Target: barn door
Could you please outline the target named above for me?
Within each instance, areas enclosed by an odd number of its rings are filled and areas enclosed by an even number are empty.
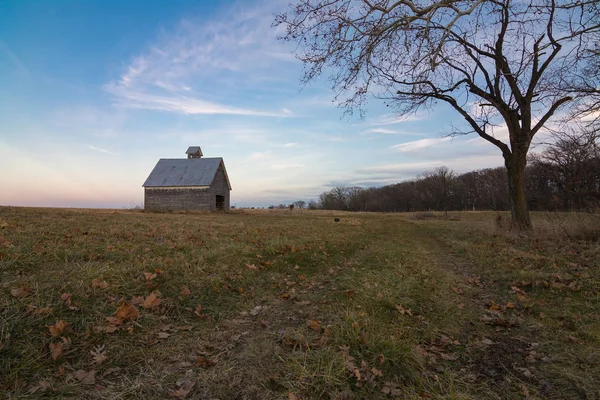
[[[225,196],[216,195],[216,209],[219,210],[224,210],[225,202]]]

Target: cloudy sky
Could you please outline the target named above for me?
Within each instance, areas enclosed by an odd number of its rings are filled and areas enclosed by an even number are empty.
[[[444,135],[463,121],[443,106],[431,113],[423,112],[400,120],[380,101],[370,100],[365,118],[343,116],[343,110],[335,106],[326,78],[305,88],[299,84],[303,65],[293,57],[293,47],[277,41],[278,30],[272,27],[273,14],[286,8],[287,0],[200,1],[116,0],[81,1],[2,0],[0,8],[0,205],[91,207],[128,207],[143,204],[143,182],[159,158],[181,158],[189,145],[200,145],[206,157],[223,157],[233,187],[231,203],[240,206],[262,206],[316,198],[319,193],[337,185],[379,186],[404,180],[444,164],[458,172],[503,165],[497,148],[471,135],[450,139]]]

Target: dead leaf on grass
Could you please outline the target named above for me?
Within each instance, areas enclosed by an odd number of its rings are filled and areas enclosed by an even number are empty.
[[[187,296],[191,295],[191,291],[189,290],[188,286],[183,286],[180,293],[181,293],[182,296]]]
[[[72,374],[73,378],[74,378],[82,384],[94,384],[95,382],[95,375],[96,371],[94,370],[87,371],[83,370],[77,370]]]
[[[178,388],[178,389],[173,392],[173,396],[177,398],[185,398],[192,390],[195,385],[196,381],[187,380],[181,384]]]
[[[93,280],[91,284],[92,288],[96,288],[105,289],[109,287],[109,285],[105,280],[101,281],[101,280],[97,278]]]
[[[108,357],[107,358],[106,351],[106,345],[96,345],[92,351],[90,351],[90,352],[92,356],[94,364],[99,365],[106,361]]]
[[[521,289],[515,286],[511,286],[511,293],[513,293],[524,296],[528,296],[526,295],[528,294]]]
[[[144,278],[145,276],[146,281],[151,281],[157,277],[157,273],[143,272]]]
[[[61,299],[65,305],[70,306],[71,304],[71,299],[72,295],[69,293],[64,293],[62,294],[61,295]]]
[[[311,329],[317,332],[319,332],[321,331],[321,327],[319,321],[315,320],[307,320],[307,326]]]
[[[408,315],[413,316],[413,313],[411,309],[404,308],[402,305],[398,304],[396,306],[395,304],[395,308],[400,314],[401,315]]]
[[[48,326],[48,329],[50,333],[53,337],[57,337],[62,335],[62,334],[69,326],[69,324],[62,320],[60,320],[54,325]]]
[[[203,320],[206,320],[210,318],[211,317],[205,314],[202,314],[202,307],[203,306],[199,305],[195,308],[194,313],[194,314]]]
[[[24,298],[29,296],[32,292],[32,290],[28,284],[24,284],[22,287],[16,288],[11,289],[11,295],[16,298]]]
[[[54,360],[58,359],[62,354],[63,350],[63,345],[62,341],[57,343],[50,343],[49,346],[51,357]]]
[[[51,388],[51,383],[47,381],[42,380],[37,383],[29,388],[28,393],[31,394],[38,393],[36,392],[42,393]]]
[[[216,365],[217,362],[203,356],[197,356],[196,359],[196,365],[202,368],[206,369]]]
[[[40,316],[48,314],[52,312],[54,308],[44,307],[37,308],[35,307],[29,307],[28,305],[27,314],[29,314],[35,316]]]
[[[462,295],[464,292],[461,288],[457,287],[452,287],[452,290],[456,293],[460,295]]]
[[[245,265],[248,270],[258,270],[261,269],[254,264],[247,264]]]
[[[114,325],[120,325],[124,322],[130,320],[134,320],[139,318],[139,312],[137,308],[132,305],[128,303],[123,303],[117,310],[114,316],[105,317],[108,323]]]
[[[143,304],[143,303],[145,299],[143,296],[133,296],[129,303],[132,305],[136,305]]]
[[[161,292],[157,291],[153,291],[155,292],[150,293],[145,299],[143,303],[143,307],[147,309],[150,309],[158,307],[161,303],[161,299],[159,297]]]
[[[172,334],[165,332],[159,332],[157,335],[159,339],[166,339],[172,335]]]

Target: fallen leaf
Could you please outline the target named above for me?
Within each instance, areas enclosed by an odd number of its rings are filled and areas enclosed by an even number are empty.
[[[511,292],[517,294],[519,294],[523,296],[527,296],[527,293],[522,290],[519,288],[515,286],[511,286]]]
[[[320,332],[321,328],[319,321],[315,320],[308,320],[307,322],[307,326],[315,331]]]
[[[117,310],[115,316],[117,318],[121,320],[121,321],[134,320],[138,318],[139,316],[139,312],[137,308],[132,305],[127,303],[123,303]]]
[[[530,394],[529,390],[526,385],[521,383],[519,386],[520,390],[521,388],[521,393],[526,397],[524,398],[529,398]]]
[[[187,286],[183,286],[181,292],[180,292],[182,296],[187,296],[191,295],[191,292]]]
[[[349,289],[351,290],[346,290],[345,293],[348,297],[352,297],[356,294],[355,290]]]
[[[72,375],[73,377],[83,384],[94,384],[95,382],[95,375],[96,371],[92,370],[88,371],[82,370],[76,370]]]
[[[259,266],[258,268],[255,264],[246,264],[246,268],[250,270],[259,270]]]
[[[482,343],[487,345],[491,345],[495,344],[495,342],[489,339],[485,338],[482,341]]]
[[[216,365],[216,361],[208,359],[208,358],[201,356],[197,356],[196,359],[196,365],[200,367],[205,369],[213,366]]]
[[[90,351],[91,354],[93,359],[93,363],[97,365],[99,365],[106,361],[108,357],[107,358],[106,351],[106,345],[98,345],[94,347],[94,350]]]
[[[94,288],[98,288],[105,289],[109,287],[109,284],[105,281],[99,281],[101,280],[97,278],[93,280],[91,285],[93,289]]]
[[[194,313],[196,315],[203,320],[205,320],[209,319],[209,316],[204,314],[202,314],[202,307],[203,306],[199,305],[195,308]]]
[[[401,314],[399,315],[404,315],[406,314],[412,316],[413,314],[412,310],[404,308],[402,305],[398,304],[396,305],[395,306],[396,310]]]
[[[11,289],[11,295],[16,298],[23,298],[28,296],[31,294],[32,290],[28,284],[24,284],[22,287],[16,288]]]
[[[299,398],[293,393],[292,392],[288,392],[288,400],[299,400]]]
[[[157,297],[160,295],[160,292],[156,291],[151,293],[151,294],[147,296],[143,303],[143,307],[149,309],[151,309],[157,307],[161,304],[161,300]]]
[[[47,381],[39,381],[39,382],[29,388],[28,392],[29,394],[33,394],[37,392],[41,393],[46,391],[47,389],[51,388],[51,383]]]
[[[34,308],[36,307],[28,309],[28,313],[35,316],[39,316],[48,314],[52,312],[53,310],[53,308],[46,307],[44,308]]]
[[[130,300],[130,304],[133,305],[138,305],[143,303],[145,299],[143,296],[135,296]]]
[[[195,381],[186,380],[186,381],[182,383],[178,389],[173,393],[173,396],[177,398],[185,398],[192,390],[195,385]]]
[[[156,273],[144,272],[143,274],[145,278],[147,281],[151,281],[157,277],[157,275]]]
[[[72,305],[71,304],[71,299],[72,295],[69,293],[64,293],[62,294],[61,295],[61,300],[68,306]]]
[[[114,325],[121,325],[123,322],[123,320],[119,318],[112,316],[108,316],[110,317],[106,317],[106,320],[109,324]]]
[[[62,341],[57,343],[50,343],[49,346],[50,351],[52,359],[54,360],[58,359],[61,355],[63,350],[63,345]]]
[[[165,339],[171,336],[172,334],[165,332],[159,332],[158,334],[158,338],[161,339]]]
[[[50,333],[53,337],[57,337],[59,336],[68,328],[69,324],[62,320],[59,320],[55,325],[49,326],[48,325],[48,329]]]
[[[498,304],[492,301],[492,305],[490,306],[490,310],[497,311],[501,311],[503,307]]]
[[[464,293],[462,289],[458,287],[452,287],[452,290],[456,293],[460,295],[462,295]]]

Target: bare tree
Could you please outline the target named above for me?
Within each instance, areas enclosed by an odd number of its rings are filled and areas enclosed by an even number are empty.
[[[590,106],[595,87],[589,84],[590,70],[597,79],[598,69],[593,68],[600,26],[599,0],[524,0],[428,0],[417,2],[410,0],[298,0],[288,11],[275,17],[275,24],[284,26],[287,32],[281,39],[299,44],[296,56],[305,63],[304,83],[309,82],[330,67],[332,87],[340,104],[350,110],[361,109],[369,94],[385,99],[403,116],[424,107],[431,108],[439,101],[448,104],[465,119],[468,129],[454,129],[453,134],[475,133],[496,146],[504,157],[510,195],[513,227],[520,230],[532,229],[524,188],[525,170],[529,148],[533,138],[562,107],[574,110],[582,106]],[[499,126],[508,129],[509,138],[506,142],[497,136]]]
[[[563,201],[564,210],[577,209],[582,210],[598,203],[600,196],[600,137],[596,131],[579,126],[571,130],[563,133],[540,154],[533,156],[533,164],[547,173],[560,193]]]
[[[306,202],[302,200],[298,200],[300,201],[296,201],[292,204],[297,208],[300,209],[304,209],[306,206]]]

